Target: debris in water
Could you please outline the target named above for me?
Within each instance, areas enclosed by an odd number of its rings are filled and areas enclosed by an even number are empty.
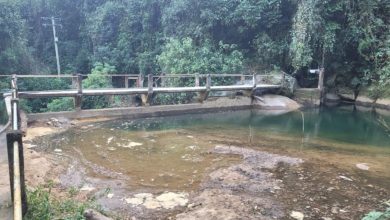
[[[290,215],[290,217],[291,217],[297,220],[303,220],[304,218],[304,214],[300,212],[294,211],[292,211]]]
[[[356,166],[358,169],[365,170],[369,170],[369,166],[365,163],[360,163],[356,164]]]

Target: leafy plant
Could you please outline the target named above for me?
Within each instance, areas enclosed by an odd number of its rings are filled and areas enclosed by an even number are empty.
[[[54,219],[75,220],[80,220],[85,219],[83,215],[85,208],[92,207],[96,206],[91,201],[83,202],[79,202],[75,200],[66,198],[58,199],[53,196],[51,192],[52,188],[52,184],[49,184],[41,186],[35,189],[27,191],[28,207],[28,211],[24,217],[27,220],[31,219],[50,220]]]

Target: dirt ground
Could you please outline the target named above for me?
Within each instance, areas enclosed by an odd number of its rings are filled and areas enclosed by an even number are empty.
[[[43,135],[56,133],[83,122],[60,122],[61,126],[57,126],[58,120],[30,125],[25,139],[25,167],[26,179],[28,187],[35,187],[50,180],[55,182],[54,193],[62,197],[69,187],[77,183],[82,186],[77,198],[81,200],[94,196],[107,212],[119,219],[303,219],[358,219],[371,210],[380,210],[385,208],[383,202],[390,200],[390,179],[383,180],[375,175],[368,175],[369,171],[352,169],[348,167],[342,168],[332,161],[318,158],[303,158],[288,152],[274,151],[269,148],[260,146],[255,150],[242,147],[236,143],[216,145],[211,154],[228,154],[237,156],[241,158],[240,162],[213,170],[205,176],[198,190],[184,193],[159,191],[153,190],[147,193],[139,191],[127,191],[122,180],[98,179],[86,176],[85,166],[83,162],[59,152],[49,154],[39,151],[34,144],[34,138]],[[83,184],[83,179],[88,178],[89,183],[94,183],[94,188]],[[110,192],[104,193],[106,188],[110,188]]]

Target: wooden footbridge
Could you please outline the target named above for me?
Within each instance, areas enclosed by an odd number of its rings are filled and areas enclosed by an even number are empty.
[[[12,75],[13,89],[16,89],[18,98],[32,98],[55,97],[75,97],[75,108],[80,109],[83,96],[118,95],[141,95],[143,105],[148,105],[154,94],[163,93],[185,93],[192,92],[199,93],[199,101],[202,102],[207,99],[210,92],[223,91],[241,91],[250,96],[254,90],[261,89],[274,89],[281,88],[285,82],[285,73],[279,75],[278,83],[274,84],[270,83],[271,79],[275,75],[259,75],[255,74],[251,75],[237,74],[184,74],[178,75],[174,74],[166,75],[148,75],[144,77],[139,75],[102,75],[102,77],[111,77],[111,80],[122,81],[122,88],[101,88],[97,89],[83,88],[83,80],[89,75],[64,75],[60,76],[48,75]],[[40,78],[44,79],[53,78],[66,78],[71,79],[73,88],[68,90],[32,91],[19,91],[17,87],[17,80],[25,78]],[[186,82],[184,86],[177,86],[179,81]],[[231,83],[222,84],[219,82],[224,80]],[[174,81],[177,83],[170,83]]]

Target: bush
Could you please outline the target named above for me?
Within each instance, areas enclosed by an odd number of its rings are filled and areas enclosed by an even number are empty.
[[[47,111],[51,112],[66,111],[70,111],[74,110],[74,102],[73,98],[69,97],[64,97],[66,98],[60,98],[52,100],[47,106]]]
[[[386,220],[390,219],[390,208],[387,208],[387,210],[383,212],[376,211],[372,211],[365,215],[363,219],[361,220]]]

